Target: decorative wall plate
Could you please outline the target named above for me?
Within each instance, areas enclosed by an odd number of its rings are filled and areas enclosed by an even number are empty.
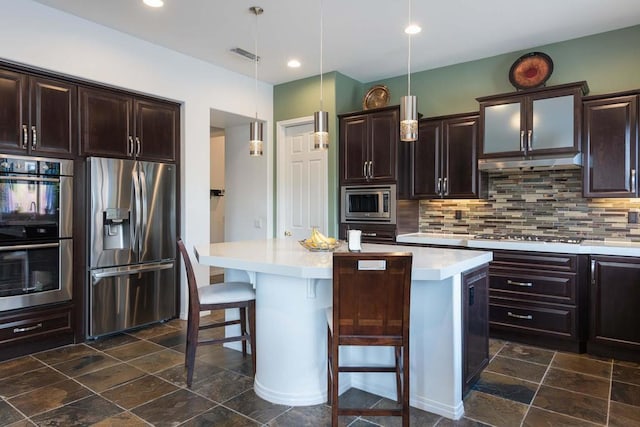
[[[383,85],[376,85],[371,87],[364,97],[363,102],[363,108],[364,110],[384,107],[388,104],[390,97],[389,91],[387,87]]]
[[[523,55],[514,62],[509,71],[509,79],[512,85],[518,89],[530,89],[544,85],[553,71],[553,61],[549,56],[541,52],[533,52]]]

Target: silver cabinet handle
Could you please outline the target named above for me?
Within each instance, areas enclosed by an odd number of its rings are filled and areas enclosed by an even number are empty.
[[[369,162],[365,161],[363,163],[363,171],[362,173],[364,178],[366,179],[368,178],[367,171],[367,165],[368,163]]]
[[[25,149],[27,148],[28,142],[28,126],[25,124],[22,125],[23,137],[22,148]]]
[[[507,312],[507,314],[510,318],[511,317],[519,319],[530,320],[534,319],[532,315],[521,315],[515,314],[511,312]]]
[[[596,281],[595,272],[596,264],[595,260],[591,260],[591,282],[592,285],[596,285]]]
[[[438,178],[436,188],[436,193],[440,195],[442,192],[442,178]]]
[[[373,162],[371,160],[367,163],[369,163],[368,170],[368,175],[370,179],[373,178],[373,168],[372,164]]]
[[[15,328],[13,329],[13,333],[21,333],[31,331],[37,329],[42,328],[42,323],[38,323],[38,324],[28,327]]]
[[[636,169],[632,169],[631,172],[631,191],[634,192],[636,191]]]
[[[128,142],[127,155],[129,156],[133,156],[134,150],[133,136],[128,136]]]
[[[136,143],[136,148],[135,155],[136,157],[140,155],[141,149],[141,142],[139,138],[140,137],[136,137],[135,139]]]
[[[37,129],[35,125],[31,127],[32,135],[32,148],[35,149],[37,145]]]
[[[520,150],[521,152],[525,152],[524,137],[524,130],[521,130],[520,133]]]
[[[377,235],[377,233],[375,232],[362,232],[362,236],[371,237],[376,237]]]
[[[527,135],[527,151],[532,151],[532,130],[528,130]]]
[[[527,287],[531,287],[534,285],[530,282],[520,282],[509,280],[507,280],[507,284],[516,286]]]
[[[443,195],[448,195],[448,179],[446,176],[443,180]]]

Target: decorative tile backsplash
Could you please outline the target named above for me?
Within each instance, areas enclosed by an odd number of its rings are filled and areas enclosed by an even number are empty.
[[[628,215],[630,211],[640,212],[640,199],[587,199],[582,197],[582,171],[572,170],[489,173],[488,196],[487,200],[420,200],[420,231],[431,233],[476,234],[485,233],[508,234],[529,234],[542,236],[577,237],[594,240],[619,240],[640,242],[640,224],[628,224]],[[455,219],[456,210],[461,212],[461,219]]]

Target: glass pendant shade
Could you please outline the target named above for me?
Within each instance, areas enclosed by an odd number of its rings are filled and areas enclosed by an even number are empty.
[[[250,156],[263,156],[263,123],[258,121],[250,122]]]
[[[409,95],[401,97],[400,108],[400,140],[409,142],[418,140],[418,128],[417,105],[417,97],[412,95]]]
[[[328,112],[324,111],[316,111],[314,114],[314,149],[328,149],[329,145],[328,120]]]

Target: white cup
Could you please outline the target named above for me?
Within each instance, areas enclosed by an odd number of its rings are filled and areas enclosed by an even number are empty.
[[[348,247],[349,251],[361,251],[361,230],[348,230]]]

